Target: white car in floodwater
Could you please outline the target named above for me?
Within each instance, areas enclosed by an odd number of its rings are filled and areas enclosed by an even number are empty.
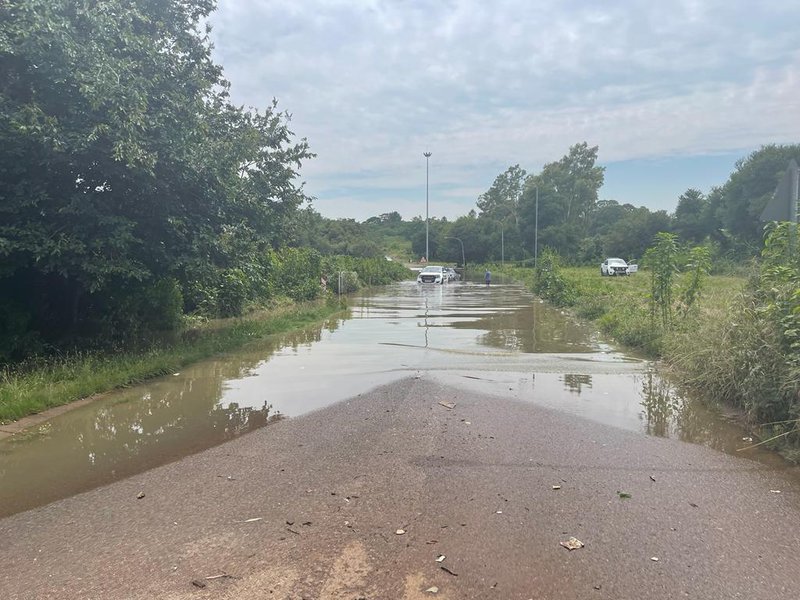
[[[417,277],[417,283],[429,283],[442,284],[450,280],[446,272],[442,266],[429,265],[423,268],[419,273]]]

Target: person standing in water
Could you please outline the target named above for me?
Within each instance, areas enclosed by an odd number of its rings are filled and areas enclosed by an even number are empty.
[[[485,283],[487,287],[490,285],[491,281],[491,272],[488,270],[486,270],[485,275]]]

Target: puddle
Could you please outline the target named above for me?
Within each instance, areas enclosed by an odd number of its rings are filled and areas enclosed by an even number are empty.
[[[331,319],[321,326],[263,340],[237,352],[193,365],[177,374],[116,392],[0,442],[0,517],[35,507],[154,467],[213,446],[283,418],[298,416],[409,375],[424,374],[493,394],[503,394],[628,429],[700,443],[734,454],[746,433],[697,402],[680,398],[644,361],[615,351],[602,342],[593,328],[539,302],[518,284],[484,286],[468,282],[441,286],[422,286],[406,281],[354,298],[347,319]],[[750,457],[777,465],[781,460],[769,453],[749,451]]]

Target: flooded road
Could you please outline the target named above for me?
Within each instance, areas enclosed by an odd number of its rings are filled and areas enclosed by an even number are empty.
[[[452,386],[466,386],[493,395],[527,401],[619,427],[658,436],[682,439],[780,466],[782,461],[770,453],[758,451],[735,452],[744,446],[747,433],[698,402],[680,397],[671,386],[657,376],[649,362],[619,352],[602,341],[594,329],[536,300],[521,286],[509,283],[487,287],[469,282],[426,287],[405,281],[353,298],[347,315],[303,331],[266,339],[238,352],[194,365],[178,373],[113,393],[0,442],[0,516],[6,516],[137,473],[218,444],[279,419],[301,415],[410,375],[434,379]]]

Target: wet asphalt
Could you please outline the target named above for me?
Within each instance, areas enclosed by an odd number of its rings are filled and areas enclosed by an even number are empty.
[[[207,451],[71,498],[0,520],[0,598],[285,598],[298,599],[615,598],[796,598],[800,589],[800,491],[795,471],[781,471],[695,445],[618,429],[538,406],[439,384],[422,374],[297,418],[287,419]],[[560,545],[573,536],[585,545],[571,551]]]

